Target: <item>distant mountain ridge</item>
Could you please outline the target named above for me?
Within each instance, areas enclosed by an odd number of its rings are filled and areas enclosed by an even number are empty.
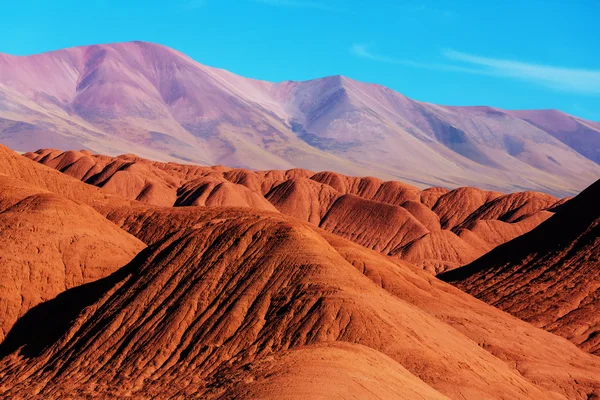
[[[537,190],[561,196],[575,194],[600,177],[600,125],[553,110],[507,111],[489,107],[449,107],[414,101],[388,88],[336,76],[301,82],[274,83],[244,78],[227,71],[201,65],[183,54],[163,46],[144,42],[129,42],[72,48],[23,57],[0,54],[0,142],[20,151],[29,151],[44,147],[64,149],[81,148],[112,155],[130,153],[158,160],[215,164],[256,169],[287,169],[296,167],[317,170],[330,170],[351,175],[372,175],[385,179],[400,179],[420,186],[473,186],[500,191]]]

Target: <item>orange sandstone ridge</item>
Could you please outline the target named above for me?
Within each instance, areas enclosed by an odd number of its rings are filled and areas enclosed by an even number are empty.
[[[318,181],[309,171],[249,173],[213,167],[214,177],[244,187],[277,209],[278,200],[291,198],[287,191],[298,194],[287,204],[292,210],[295,203],[319,205],[296,217],[251,206],[217,206],[218,201],[229,201],[243,192],[227,189],[214,202],[174,208],[180,186],[204,176],[192,167],[173,165],[182,175],[173,174],[177,186],[170,206],[132,200],[144,191],[129,190],[127,168],[116,168],[125,197],[85,183],[77,179],[0,147],[0,204],[13,216],[23,212],[24,223],[34,212],[44,214],[35,230],[24,230],[3,264],[18,261],[27,247],[51,238],[40,237],[36,229],[64,229],[51,221],[71,224],[61,212],[72,215],[79,231],[90,233],[95,255],[114,253],[113,241],[129,242],[138,255],[123,254],[122,265],[101,269],[86,265],[85,270],[96,274],[91,281],[77,281],[21,315],[0,346],[0,396],[7,398],[116,397],[291,399],[340,397],[441,399],[445,398],[588,399],[600,397],[600,359],[557,335],[538,328],[478,300],[398,257],[390,257],[344,238],[356,226],[337,223],[338,235],[324,229],[314,222],[327,216],[339,199],[344,199],[338,211],[348,219],[351,208],[371,207],[378,216],[404,217],[407,224],[427,230],[435,225],[429,210],[448,225],[470,224],[469,215],[459,221],[433,209],[449,192],[436,189],[422,192],[398,183],[376,182],[370,196],[361,180],[324,173]],[[473,215],[492,215],[505,224],[515,224],[540,206],[515,206],[532,202],[513,196]],[[484,194],[468,204],[486,200],[479,208],[504,196],[499,194]],[[11,282],[21,271],[4,270],[2,285]],[[142,160],[137,171],[165,171]],[[48,264],[46,268],[62,278],[63,264]],[[406,235],[398,234],[391,237],[401,243]],[[455,194],[446,202],[456,204]],[[164,179],[156,184],[169,187]],[[157,199],[169,198],[153,192]]]
[[[315,172],[299,169],[283,171],[260,171],[154,162],[131,155],[111,157],[82,152],[45,149],[32,153],[25,153],[26,157],[90,184],[98,186],[111,193],[147,204],[166,206],[233,206],[280,212],[314,224],[373,250],[409,261],[435,273],[455,268],[472,261],[493,248],[530,230],[552,215],[552,209],[563,201],[550,195],[534,192],[520,192],[506,195],[473,188],[460,188],[451,191],[443,188],[419,189],[411,185],[395,181],[385,181],[372,177],[355,178],[331,172]]]
[[[585,350],[600,356],[600,208],[600,180],[590,187],[561,207],[555,215],[525,235],[495,249],[469,265],[442,275],[442,279],[452,283],[476,297],[535,325],[567,338]]]

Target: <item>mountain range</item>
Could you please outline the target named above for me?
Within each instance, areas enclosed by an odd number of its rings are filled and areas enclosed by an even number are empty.
[[[274,83],[244,78],[227,71],[202,65],[181,53],[163,46],[144,42],[130,42],[70,48],[31,56],[0,55],[0,142],[18,151],[31,151],[46,147],[68,150],[74,148],[112,155],[131,153],[156,160],[247,168],[256,170],[302,168],[318,171],[328,170],[355,176],[373,176],[387,180],[400,180],[419,187],[440,186],[452,189],[462,185],[503,192],[536,190],[563,197],[578,193],[600,176],[600,123],[584,120],[555,110],[509,111],[491,107],[459,107],[443,106],[412,100],[386,87],[336,76],[301,82],[289,81]]]
[[[111,157],[83,151],[62,151],[50,149],[41,149],[35,152],[24,153],[25,157],[118,196],[150,205],[170,207],[203,206],[209,207],[222,206],[237,207],[283,213],[312,224],[386,255],[405,260],[434,273],[453,269],[472,261],[497,246],[532,229],[550,217],[567,199],[561,199],[539,192],[519,192],[508,194],[469,187],[463,187],[452,190],[436,187],[421,190],[414,186],[398,181],[383,181],[372,177],[358,178],[330,172],[315,172],[303,169],[256,171],[223,167],[205,167],[172,163],[161,163],[130,155]]]
[[[91,398],[322,399],[335,398],[388,399],[597,399],[600,395],[600,360],[594,353],[597,348],[579,344],[514,317],[459,290],[412,263],[386,253],[385,241],[399,242],[410,234],[464,226],[467,231],[481,222],[490,229],[474,231],[470,240],[481,243],[537,214],[547,221],[502,246],[513,246],[520,238],[537,237],[542,226],[568,223],[557,241],[564,244],[574,238],[575,249],[583,248],[582,259],[569,258],[569,282],[584,282],[590,271],[580,261],[598,257],[589,247],[597,225],[597,183],[573,200],[559,201],[546,194],[526,192],[506,195],[469,188],[420,190],[404,183],[302,170],[256,172],[229,168],[151,162],[129,155],[113,158],[84,152],[45,150],[23,156],[0,145],[0,223],[2,228],[0,290],[0,398]],[[536,298],[517,297],[522,305],[552,302],[555,291],[541,291]],[[569,302],[591,292],[594,284],[569,287]],[[595,322],[596,315],[582,304],[577,321]],[[435,240],[422,246],[445,251]],[[415,259],[429,257],[426,251],[415,253]],[[507,260],[518,263],[519,251]],[[555,318],[551,307],[546,318]]]

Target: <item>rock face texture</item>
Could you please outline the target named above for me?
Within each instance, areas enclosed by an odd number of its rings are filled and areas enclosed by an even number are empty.
[[[0,165],[0,283],[0,308],[2,312],[0,320],[0,340],[4,340],[16,321],[37,305],[53,298],[65,290],[108,276],[133,258],[146,245],[119,229],[92,208],[75,198],[86,198],[92,201],[101,201],[105,197],[96,188],[85,185],[69,177],[38,165],[29,163],[22,157],[5,148],[0,148]],[[52,190],[61,192],[73,199],[56,194]]]
[[[12,206],[0,211],[0,256],[2,289],[0,293],[0,307],[3,311],[0,329],[0,340],[4,339],[15,322],[34,306],[51,299],[66,290],[108,276],[129,261],[145,246],[138,240],[119,229],[91,208],[77,203],[52,193],[39,193],[27,197]]]
[[[96,292],[96,299],[66,328],[63,336],[35,352],[26,340],[22,352],[10,354],[0,364],[0,374],[7,397],[25,394],[47,397],[64,395],[95,396],[144,395],[220,397],[241,395],[252,399],[264,392],[275,398],[285,393],[296,399],[316,388],[312,380],[318,370],[326,391],[338,391],[324,373],[335,367],[328,359],[358,357],[338,371],[342,380],[350,380],[357,369],[365,369],[366,377],[376,377],[377,392],[431,397],[470,398],[488,397],[541,398],[584,398],[597,392],[600,362],[561,338],[528,325],[469,297],[407,264],[397,262],[310,225],[280,214],[236,209],[184,208],[120,209],[122,227],[145,238],[157,226],[164,236],[138,255],[129,265],[100,282],[103,290]],[[278,385],[289,380],[296,372],[310,379],[285,390]],[[68,292],[55,302],[67,303],[81,294]],[[368,365],[358,365],[360,359],[370,360]],[[368,398],[375,396],[362,389]]]
[[[395,257],[389,257],[341,237],[340,233],[360,228],[340,221],[368,206],[378,215],[402,216],[404,223],[422,230],[437,226],[439,216],[427,204],[453,192],[435,189],[423,192],[409,185],[299,170],[250,173],[222,168],[210,168],[212,175],[198,176],[192,167],[170,165],[188,178],[165,172],[178,182],[171,206],[131,200],[140,194],[128,184],[137,180],[126,173],[118,175],[120,184],[108,189],[95,187],[0,147],[0,183],[2,187],[0,222],[6,242],[18,234],[9,252],[1,252],[16,262],[26,256],[36,271],[52,272],[59,289],[56,294],[21,278],[28,296],[42,301],[19,317],[0,345],[0,396],[8,398],[117,397],[292,399],[337,397],[434,399],[441,398],[589,399],[600,396],[600,360],[565,339],[506,314],[433,277],[429,272]],[[243,197],[238,188],[208,204],[174,207],[181,186],[207,176],[242,187],[266,202],[232,207],[217,204],[223,199]],[[518,219],[555,200],[551,197],[533,206],[519,194],[475,215],[494,215],[501,222]],[[54,260],[63,257],[65,264],[45,263],[27,250],[45,242]],[[340,212],[337,235],[317,226],[310,218],[333,218],[334,212]],[[294,217],[275,210],[275,204],[295,209],[294,204],[313,204]],[[380,219],[372,219],[398,244],[411,238],[385,229]],[[2,262],[2,286],[10,285],[24,268],[10,275]],[[110,182],[111,174],[102,175],[102,168],[95,173],[102,182]],[[158,191],[152,197],[158,204],[168,198]],[[503,198],[494,193],[485,195],[487,202]],[[15,223],[32,229],[8,230]],[[131,170],[152,174],[133,163]],[[124,242],[138,255],[125,254]],[[273,204],[274,210],[264,210],[260,204]],[[8,314],[2,307],[0,315],[3,322]],[[469,219],[451,221],[457,227]],[[128,200],[113,193],[121,189]],[[559,215],[569,204],[558,205]],[[157,188],[167,184],[162,180],[156,180]]]
[[[72,48],[25,57],[0,54],[0,142],[22,152],[47,147],[63,149],[83,148],[110,155],[133,153],[152,159],[258,169],[310,168],[354,175],[372,175],[388,180],[399,179],[418,186],[472,186],[490,190],[510,191],[531,190],[548,192],[561,197],[578,193],[600,176],[600,125],[552,110],[508,111],[487,107],[449,107],[414,101],[388,88],[335,76],[303,82],[274,83],[247,79],[223,70],[205,66],[174,50],[150,43],[132,42]]]
[[[600,208],[600,180],[579,195],[562,206],[555,215],[528,233],[498,247],[469,265],[441,275],[441,279],[451,283],[486,302],[544,329],[565,337],[585,350],[600,356]]]
[[[405,259],[434,273],[452,269],[470,262],[496,246],[530,230],[552,215],[552,210],[563,201],[549,195],[536,192],[521,192],[506,195],[468,187],[455,189],[432,188],[421,191],[417,187],[396,181],[384,181],[371,177],[356,178],[331,172],[315,172],[299,169],[283,171],[258,171],[154,162],[131,155],[111,157],[82,152],[45,149],[30,153],[25,153],[26,157],[119,196],[151,205],[174,206],[233,206],[280,212],[314,224],[383,254]]]

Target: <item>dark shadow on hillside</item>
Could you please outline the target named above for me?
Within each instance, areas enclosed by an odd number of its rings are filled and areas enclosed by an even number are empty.
[[[117,283],[123,279],[136,269],[143,257],[139,257],[147,251],[143,250],[128,264],[107,277],[79,286],[70,289],[62,293],[53,299],[40,304],[30,310],[16,322],[0,346],[0,359],[20,349],[20,354],[27,358],[32,358],[40,355],[43,350],[53,344],[63,336],[83,309],[91,305],[98,300]]]
[[[600,230],[600,226],[594,224],[600,217],[600,208],[597,201],[600,197],[600,179],[577,196],[554,209],[554,215],[529,232],[497,247],[466,266],[438,274],[438,278],[449,283],[466,279],[472,275],[482,271],[526,262],[531,265],[535,265],[534,261],[563,249],[569,249],[569,253],[564,257],[569,257],[584,247],[589,245],[597,236]],[[556,265],[560,265],[559,260]]]

